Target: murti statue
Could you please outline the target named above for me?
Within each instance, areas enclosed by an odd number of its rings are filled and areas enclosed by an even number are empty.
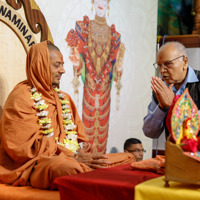
[[[110,100],[111,89],[113,81],[116,81],[117,97],[117,110],[119,107],[119,100],[120,90],[122,86],[120,81],[122,73],[122,66],[125,48],[120,38],[120,34],[115,29],[114,25],[109,26],[106,21],[106,12],[109,11],[109,4],[110,0],[92,0],[92,4],[94,4],[95,10],[95,19],[91,20],[86,16],[84,16],[83,21],[77,21],[76,23],[75,30],[71,29],[66,37],[66,41],[70,49],[70,59],[73,64],[74,74],[73,85],[75,94],[78,94],[78,87],[80,86],[79,77],[80,75],[84,84],[82,111],[82,120],[84,124],[85,130],[91,144],[96,143],[94,152],[105,153],[106,149],[109,126]]]

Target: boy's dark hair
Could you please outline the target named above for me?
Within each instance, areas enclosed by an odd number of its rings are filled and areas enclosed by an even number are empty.
[[[141,141],[138,139],[134,138],[130,138],[126,140],[124,144],[124,150],[126,150],[133,144],[141,144]]]

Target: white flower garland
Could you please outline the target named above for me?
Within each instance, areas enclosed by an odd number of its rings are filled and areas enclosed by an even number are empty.
[[[63,126],[66,134],[65,138],[62,143],[58,141],[58,138],[56,138],[56,142],[61,145],[70,150],[74,153],[77,153],[78,149],[80,148],[77,139],[77,132],[73,130],[77,127],[76,126],[73,122],[71,117],[72,115],[70,108],[70,102],[63,98],[66,96],[62,93],[61,94],[59,88],[54,88],[58,95],[62,106],[62,108]],[[41,100],[41,98],[42,94],[38,93],[36,88],[32,88],[31,91],[32,92],[31,99],[34,99],[35,103],[34,104],[35,108],[39,111],[35,114],[39,117],[38,124],[41,125],[42,132],[45,136],[50,137],[54,136],[53,128],[49,128],[51,127],[51,119],[47,117],[49,113],[49,112],[44,110],[49,107],[47,106],[49,105],[45,104],[45,100]]]
[[[65,95],[62,93],[60,93],[60,89],[56,88],[54,88],[58,95],[59,96],[62,107],[62,108],[63,126],[66,134],[65,138],[63,142],[64,143],[59,143],[57,139],[57,143],[62,145],[66,148],[70,150],[75,153],[77,153],[78,149],[80,148],[77,139],[77,132],[73,130],[77,127],[73,122],[71,117],[72,115],[70,108],[69,110],[70,106],[70,102],[65,99],[64,98]]]

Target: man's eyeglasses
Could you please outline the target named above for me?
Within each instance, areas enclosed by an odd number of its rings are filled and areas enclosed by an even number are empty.
[[[173,61],[179,58],[184,57],[184,55],[182,55],[178,57],[168,61],[166,61],[163,63],[162,64],[158,63],[154,63],[153,65],[156,70],[159,69],[160,70],[162,66],[166,69],[167,69],[173,68],[174,63],[171,61]]]
[[[135,149],[133,150],[126,150],[129,152],[134,152],[138,153],[142,152],[145,153],[147,151],[143,149]]]

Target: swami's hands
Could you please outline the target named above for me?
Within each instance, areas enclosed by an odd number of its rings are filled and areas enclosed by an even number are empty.
[[[83,163],[88,166],[95,169],[98,168],[105,168],[106,166],[107,165],[111,163],[105,159],[109,158],[107,157],[109,156],[97,154],[93,153],[91,153],[94,148],[95,144],[92,145],[87,143],[84,143],[83,146],[83,148],[79,150],[78,154],[75,157],[75,159],[79,162]]]
[[[163,109],[170,107],[172,103],[175,96],[173,91],[172,88],[173,84],[170,84],[169,87],[159,78],[157,77],[152,77],[151,85],[152,83],[151,87],[155,93],[157,98],[158,99],[160,108]]]

